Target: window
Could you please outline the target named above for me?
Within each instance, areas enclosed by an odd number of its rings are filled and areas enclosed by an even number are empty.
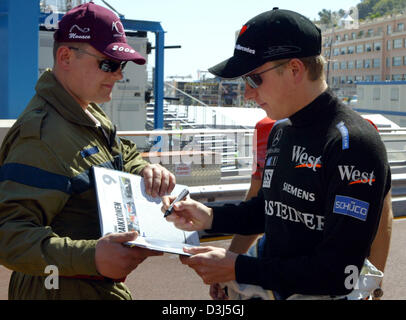
[[[334,56],[338,56],[340,51],[339,52],[339,48],[334,48],[333,53]]]
[[[340,51],[341,55],[345,55],[347,51],[347,47],[342,47]]]
[[[379,42],[375,42],[374,45],[374,51],[380,51],[382,46],[382,44],[379,40]]]
[[[373,81],[375,81],[376,82],[381,80],[381,79],[380,75],[373,75]]]
[[[361,44],[362,45],[357,45],[356,48],[356,52],[358,53],[362,53],[363,51],[363,45]]]
[[[364,88],[358,88],[357,92],[358,98],[358,100],[363,100],[364,98]]]
[[[373,35],[373,29],[368,29],[367,34],[368,37],[372,37]]]
[[[377,87],[373,88],[373,100],[375,101],[380,100],[381,92],[381,91],[380,87]]]
[[[393,57],[392,60],[392,65],[395,66],[401,66],[403,63],[403,57]]]
[[[342,70],[346,70],[347,69],[347,65],[346,61],[342,61],[340,64],[340,69]]]
[[[390,92],[391,96],[391,101],[399,101],[399,88],[391,88]]]
[[[367,52],[371,52],[372,50],[372,45],[370,43],[366,43],[368,44],[365,44],[365,51]]]
[[[404,31],[404,23],[398,23],[397,26],[397,31],[400,31],[398,32],[403,31]]]
[[[348,66],[346,67],[350,70],[354,69],[354,61],[350,60],[352,61],[348,61]]]
[[[346,35],[345,33],[344,37],[344,41],[348,41],[349,38],[347,33]]]
[[[387,25],[387,33],[389,36],[392,32],[392,26],[391,25]]]
[[[347,52],[349,54],[353,54],[355,51],[355,47],[353,46],[349,46]]]
[[[381,66],[381,60],[380,58],[376,58],[374,59],[373,60],[373,68],[380,68]]]
[[[363,68],[363,60],[357,60],[356,63],[356,69],[360,69]]]
[[[393,74],[392,76],[392,80],[395,81],[401,81],[403,79],[403,75],[401,74]],[[398,98],[395,100],[392,99],[392,89],[391,91],[391,101],[397,101],[398,99]],[[398,96],[398,93],[397,94]]]
[[[387,50],[390,50],[391,48],[391,40],[387,40]]]
[[[370,68],[371,66],[371,60],[370,59],[366,59],[364,62],[364,67],[366,68]]]
[[[338,62],[334,62],[333,65],[333,70],[338,70],[339,68],[339,63]]]
[[[393,42],[393,47],[394,49],[398,49],[403,47],[403,39],[394,39]]]

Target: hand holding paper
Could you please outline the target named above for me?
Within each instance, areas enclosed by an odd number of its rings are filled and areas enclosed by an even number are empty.
[[[172,192],[176,184],[176,179],[174,175],[161,165],[157,164],[149,164],[141,171],[141,175],[144,179],[145,187],[147,193],[153,197],[163,196]]]
[[[136,247],[130,248],[123,246],[123,243],[134,240],[138,237],[136,232],[127,232],[121,233],[109,234],[99,239],[96,245],[95,260],[97,271],[103,276],[114,279],[119,279],[125,277],[149,256],[155,256],[162,255],[162,252],[145,249]]]
[[[232,252],[222,248],[208,246],[206,247],[202,247],[184,248],[185,252],[193,255],[189,257],[184,256],[180,257],[181,262],[187,265],[196,271],[197,274],[201,277],[205,284],[211,284],[235,280],[235,264],[238,254]]]

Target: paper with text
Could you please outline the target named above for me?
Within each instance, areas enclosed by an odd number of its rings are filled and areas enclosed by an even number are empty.
[[[199,237],[197,232],[189,232],[178,229],[171,223],[166,221],[161,210],[162,203],[160,197],[153,198],[146,193],[143,178],[139,176],[115,170],[98,167],[93,167],[96,191],[98,202],[101,231],[103,236],[110,233],[117,233],[131,231],[138,231],[139,236],[136,240],[126,243],[131,246],[134,245],[160,251],[188,255],[182,251],[184,246],[199,246]],[[187,186],[181,185],[176,185],[171,195],[177,195]]]

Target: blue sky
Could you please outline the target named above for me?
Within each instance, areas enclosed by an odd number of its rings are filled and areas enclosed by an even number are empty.
[[[184,76],[191,75],[194,79],[197,78],[197,70],[205,70],[231,56],[234,50],[235,32],[240,29],[245,22],[260,13],[277,7],[296,11],[313,20],[318,18],[318,12],[324,9],[335,11],[342,9],[346,10],[362,1],[359,0],[324,1],[320,0],[286,0],[280,1],[258,0],[106,0],[111,6],[124,15],[126,19],[155,21],[160,22],[165,32],[165,45],[181,45],[182,49],[165,49],[165,65],[164,72],[165,78],[172,76]],[[154,64],[154,57],[152,53],[148,58],[149,70]],[[149,42],[155,43],[155,37],[153,33],[148,33]],[[96,4],[104,5],[101,0],[94,0]]]

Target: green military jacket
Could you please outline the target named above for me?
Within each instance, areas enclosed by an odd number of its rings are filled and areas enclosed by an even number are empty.
[[[9,292],[9,299],[132,299],[128,289],[123,283],[110,280],[96,280],[68,278],[74,276],[99,276],[95,264],[95,248],[97,240],[101,236],[98,215],[97,204],[91,172],[91,166],[101,166],[138,174],[147,165],[131,141],[115,138],[115,128],[98,105],[92,103],[87,108],[102,126],[98,128],[76,101],[58,82],[49,69],[38,80],[36,94],[5,137],[0,152],[0,263],[14,271],[10,279]],[[46,289],[45,280],[49,274],[45,270],[49,265],[56,266],[59,273],[59,289]]]

